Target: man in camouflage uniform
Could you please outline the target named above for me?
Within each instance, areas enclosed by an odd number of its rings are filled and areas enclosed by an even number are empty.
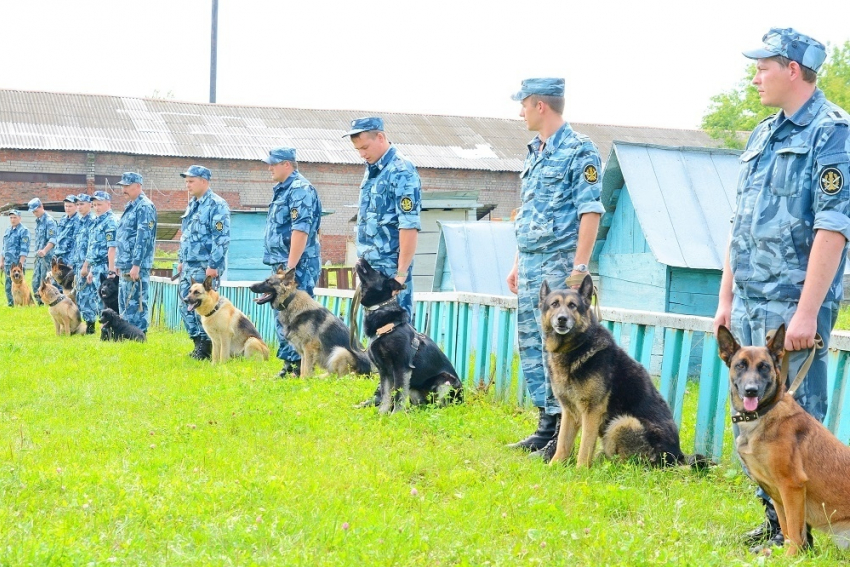
[[[398,302],[408,313],[413,323],[413,260],[420,228],[421,193],[421,182],[415,166],[390,143],[384,131],[384,123],[381,118],[369,117],[352,120],[350,130],[343,136],[350,138],[355,148],[366,162],[366,170],[360,188],[359,208],[356,229],[356,244],[358,257],[363,258],[374,268],[389,277],[394,277],[407,287],[397,295]]]
[[[575,133],[562,117],[564,105],[564,80],[559,78],[538,78],[523,81],[521,90],[511,97],[522,104],[520,115],[525,119],[528,129],[539,134],[528,144],[528,152],[521,175],[521,202],[515,223],[518,251],[514,265],[507,279],[508,287],[518,295],[517,325],[522,369],[530,396],[539,413],[538,429],[528,437],[509,446],[534,451],[548,462],[554,453],[561,409],[552,393],[548,369],[545,363],[539,306],[539,292],[544,279],[556,289],[565,285],[568,276],[580,283],[586,274],[601,215],[605,211],[600,201],[600,159],[597,149],[588,137]]]
[[[39,198],[32,198],[28,204],[28,210],[34,214],[36,218],[35,240],[36,256],[33,273],[32,286],[34,293],[34,298],[38,305],[43,305],[37,291],[44,277],[50,272],[53,255],[53,250],[56,245],[58,236],[57,224],[50,214],[46,213]]]
[[[76,295],[77,302],[82,318],[86,323],[88,329],[94,330],[94,322],[98,319],[99,305],[99,297],[98,293],[99,281],[88,283],[87,278],[88,272],[83,273],[83,268],[88,250],[88,245],[92,227],[95,222],[96,217],[92,210],[92,199],[90,195],[83,193],[77,195],[78,214],[80,218],[76,234],[76,240],[73,257],[73,263],[76,275],[75,279]]]
[[[139,173],[127,172],[117,184],[123,187],[124,194],[129,200],[119,221],[117,236],[118,246],[116,261],[119,277],[119,311],[122,318],[146,332],[149,324],[148,294],[150,275],[153,263],[157,222],[157,211],[150,199],[144,194],[142,189],[143,179]]]
[[[193,164],[186,172],[180,174],[185,180],[186,188],[192,196],[181,221],[182,233],[178,255],[179,291],[181,299],[187,297],[192,281],[201,282],[208,276],[213,277],[213,288],[218,289],[220,276],[224,273],[230,238],[230,212],[226,201],[210,189],[211,171],[205,167]],[[185,326],[196,347],[189,355],[198,360],[209,359],[211,355],[212,343],[202,327],[199,315],[194,311],[189,312],[184,301],[179,301],[179,310]]]
[[[753,80],[763,105],[778,107],[781,111],[761,122],[753,132],[741,157],[742,165],[738,183],[736,209],[715,320],[715,332],[720,323],[728,327],[743,345],[765,345],[765,334],[783,323],[787,325],[785,346],[790,358],[789,379],[795,376],[819,332],[825,341],[795,397],[806,411],[822,422],[827,410],[827,357],[829,340],[843,294],[842,278],[850,227],[850,194],[846,185],[850,169],[850,118],[845,111],[828,101],[816,86],[817,72],[827,56],[823,44],[790,28],[773,29],[763,37],[764,47],[743,54],[756,61],[757,70]],[[765,493],[758,490],[766,509],[766,523],[746,535],[749,544],[782,545],[783,539],[774,509]]]
[[[79,217],[77,214],[77,196],[72,194],[65,197],[63,202],[65,214],[57,223],[58,236],[56,246],[54,250],[54,257],[62,260],[62,262],[73,267],[73,255],[75,251],[76,238],[76,234],[79,224]]]
[[[111,198],[108,192],[102,191],[97,191],[92,195],[96,217],[90,229],[88,246],[84,263],[81,270],[81,275],[86,278],[86,283],[96,289],[99,287],[102,275],[109,277],[115,277],[115,262],[117,247],[117,223],[111,208]],[[94,320],[87,320],[87,329],[86,334],[94,334]],[[104,306],[98,293],[97,298],[97,313],[103,310]]]
[[[308,293],[311,297],[320,273],[320,247],[318,237],[322,208],[318,193],[312,185],[298,170],[295,148],[280,147],[270,150],[269,156],[263,159],[277,184],[273,187],[273,199],[269,209],[266,225],[263,263],[270,266],[275,273],[279,268],[288,269],[294,266],[298,288]],[[284,361],[284,366],[280,373],[281,378],[289,374],[300,375],[300,357],[297,352],[286,340],[281,322],[276,318],[276,333],[279,341],[278,358]]]
[[[21,224],[20,211],[13,209],[8,212],[11,226],[5,232],[3,238],[3,252],[0,256],[0,268],[5,274],[5,290],[8,306],[13,306],[13,300],[11,288],[12,284],[10,273],[12,265],[19,263],[24,267],[30,244],[30,234],[28,229]]]

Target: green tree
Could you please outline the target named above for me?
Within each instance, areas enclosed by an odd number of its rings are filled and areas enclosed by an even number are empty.
[[[763,119],[776,111],[776,109],[762,106],[756,88],[750,83],[755,71],[755,64],[747,66],[746,76],[732,90],[711,97],[711,105],[703,118],[702,127],[711,137],[722,141],[725,147],[740,149],[744,147],[748,133]],[[825,63],[818,74],[818,87],[822,89],[828,99],[845,109],[850,110],[850,40],[842,46],[833,48]]]

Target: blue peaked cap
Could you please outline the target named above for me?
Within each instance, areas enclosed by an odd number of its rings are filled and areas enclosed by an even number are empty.
[[[530,78],[521,82],[521,90],[515,93],[511,97],[513,101],[521,101],[532,95],[539,95],[563,97],[565,90],[565,82],[563,78]]]
[[[133,172],[124,172],[121,179],[116,185],[126,186],[135,183],[143,184],[143,178],[140,174]]]
[[[186,172],[179,174],[183,177],[199,177],[203,178],[207,180],[211,180],[211,171],[207,168],[203,166],[197,165],[193,165],[188,168]]]
[[[826,58],[826,50],[825,45],[816,40],[791,28],[772,28],[762,37],[763,46],[757,49],[743,52],[744,56],[751,59],[762,59],[777,56],[782,56],[816,72],[820,69]]]
[[[352,120],[350,124],[350,129],[343,137],[352,136],[367,131],[384,131],[384,120],[378,117],[365,117]]]
[[[295,148],[289,147],[278,147],[269,151],[268,157],[262,159],[262,161],[270,165],[274,165],[286,161],[296,161],[296,152]]]
[[[111,201],[111,196],[105,191],[95,191],[92,197],[93,200],[107,201]]]

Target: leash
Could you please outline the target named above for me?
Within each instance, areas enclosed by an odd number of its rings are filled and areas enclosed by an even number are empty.
[[[591,299],[594,306],[594,313],[596,316],[598,322],[602,322],[599,295],[597,286],[594,283]],[[575,286],[580,286],[585,278],[589,274],[585,273],[583,274],[567,276],[565,284],[568,288],[572,288]]]
[[[824,348],[824,341],[820,335],[816,334],[814,340],[814,344],[810,351],[808,356],[801,366],[788,391],[791,396],[795,397],[796,392],[808,372],[816,354],[817,350]],[[790,363],[787,354],[783,358],[781,367],[780,376],[781,383],[785,384],[787,382]]]
[[[350,340],[349,344],[353,349],[356,343],[360,349],[361,347],[359,341],[359,330],[357,325],[357,321],[362,292],[362,288],[358,285],[355,290],[352,300],[350,312],[349,328],[350,332]]]

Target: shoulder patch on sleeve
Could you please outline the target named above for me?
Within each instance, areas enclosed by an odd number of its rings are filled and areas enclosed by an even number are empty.
[[[217,231],[222,232],[224,227],[223,221],[217,221],[215,224],[215,228]]]
[[[148,222],[148,228],[151,229],[153,228],[155,223],[154,222],[153,220],[152,220]]]
[[[299,217],[299,213],[297,208],[291,208],[290,213],[291,220],[296,221]]]
[[[593,184],[597,183],[599,179],[598,171],[595,165],[589,164],[583,169],[583,174],[584,178],[588,183]]]
[[[413,202],[410,197],[404,196],[400,201],[400,208],[405,212],[409,212],[413,210]]]
[[[820,190],[827,195],[834,195],[841,191],[844,183],[844,178],[842,173],[838,168],[832,167],[827,167],[822,170],[819,179]]]
[[[112,241],[114,238],[114,231],[113,231],[109,230],[111,231],[106,231],[105,234],[106,241]]]

